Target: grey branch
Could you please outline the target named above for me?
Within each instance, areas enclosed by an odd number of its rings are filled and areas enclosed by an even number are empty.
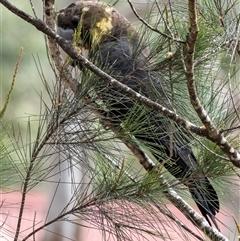
[[[28,22],[34,26],[40,31],[44,33],[57,42],[60,47],[72,58],[78,60],[79,63],[84,66],[90,70],[104,81],[119,89],[123,93],[124,93],[131,98],[146,106],[167,117],[186,129],[196,134],[207,138],[219,146],[223,151],[227,155],[231,161],[236,167],[240,167],[240,155],[234,147],[232,147],[225,137],[217,130],[210,133],[206,127],[199,127],[181,117],[174,112],[169,110],[163,106],[143,96],[138,93],[110,76],[89,61],[78,52],[70,42],[63,39],[44,23],[40,19],[36,19],[17,8],[6,0],[0,0],[0,4],[1,3],[12,12],[24,20]]]

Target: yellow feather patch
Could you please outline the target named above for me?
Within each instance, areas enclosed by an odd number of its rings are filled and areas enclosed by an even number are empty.
[[[83,7],[82,12],[86,12],[89,11],[90,8],[88,7]]]
[[[112,24],[112,18],[109,16],[110,17],[105,17],[100,20],[99,22],[95,23],[95,26],[91,29],[92,45],[95,46],[101,41],[102,36],[109,33],[113,27]],[[112,9],[109,5],[108,7],[105,8],[105,11],[108,13],[111,13]],[[106,14],[108,15],[110,14]]]

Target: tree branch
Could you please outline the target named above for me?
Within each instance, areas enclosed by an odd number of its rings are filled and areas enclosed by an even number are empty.
[[[165,192],[164,193],[167,199],[177,208],[196,226],[206,234],[212,240],[225,241],[229,240],[224,236],[215,228],[211,227],[205,219],[194,210],[193,210],[191,206],[182,199],[170,186],[165,178],[161,175],[159,181],[161,181],[162,185],[167,187]],[[151,171],[154,167],[155,165],[153,161],[149,158],[147,154],[142,151],[140,147],[134,146],[134,145],[130,143],[126,143],[126,141],[123,141],[130,150],[136,157],[147,171]]]
[[[221,233],[209,226],[209,225],[204,218],[196,213],[176,192],[172,189],[165,179],[161,175],[161,180],[163,185],[167,186],[167,190],[165,193],[166,197],[181,211],[182,211],[187,218],[192,221],[195,226],[197,224],[198,228],[202,230],[203,232],[208,234],[209,237],[216,237],[220,240],[228,240],[223,236],[221,236]],[[146,171],[150,171],[154,168],[155,164],[154,163],[140,147],[126,140],[127,138],[122,137],[118,135],[118,131],[114,127],[108,120],[101,119],[104,123],[104,125],[108,126],[116,135],[128,148],[139,161]],[[167,215],[160,207],[160,211],[182,226],[186,230],[195,236],[196,234],[190,230],[182,223],[178,220],[174,218],[171,214]],[[106,159],[116,167],[120,170],[120,167],[108,157],[106,155]],[[51,10],[53,7],[53,0],[46,0],[48,6]],[[53,15],[46,17],[50,23],[54,20]],[[54,48],[58,48],[56,45],[49,43],[54,47],[49,50],[55,54]],[[135,181],[131,176],[127,173],[131,180]],[[54,41],[50,38],[48,38],[50,42]],[[199,236],[198,238],[200,241],[201,239]],[[97,146],[94,147],[98,150]],[[56,26],[53,23],[52,26]],[[95,113],[98,115],[100,113]],[[159,205],[155,204],[157,208],[157,206]]]
[[[82,56],[74,47],[70,42],[65,40],[58,35],[43,22],[39,19],[36,19],[17,8],[6,0],[0,0],[0,4],[1,3],[12,12],[35,27],[40,31],[44,33],[54,40],[70,57],[77,60],[80,64],[84,66],[90,70],[104,81],[117,88],[123,93],[124,93],[131,98],[146,106],[167,117],[186,129],[196,134],[207,138],[219,146],[223,151],[227,155],[231,161],[236,167],[240,167],[240,155],[237,150],[233,148],[227,140],[216,128],[211,121],[209,123],[210,118],[208,116],[202,109],[200,114],[204,120],[204,122],[208,128],[204,127],[199,127],[181,117],[174,112],[169,110],[161,105],[141,95],[137,92],[113,78],[97,67],[92,63]],[[189,41],[188,46],[188,55],[186,65],[190,64],[186,73],[187,78],[189,81],[189,88],[195,83],[193,76],[193,64],[191,68],[190,65],[193,60],[193,52],[194,46]],[[196,29],[192,31],[188,41],[192,38],[197,34]],[[195,6],[194,4],[190,5],[191,8]],[[193,94],[195,94],[194,87],[193,88]],[[196,2],[191,0],[190,2]],[[209,130],[210,127],[211,133]]]
[[[207,138],[219,146],[223,151],[227,155],[231,161],[236,167],[240,167],[240,155],[237,150],[232,147],[227,140],[215,127],[210,120],[210,119],[204,110],[201,109],[201,112],[196,108],[200,116],[203,115],[201,119],[203,119],[206,124],[206,127],[199,127],[181,117],[174,112],[167,109],[161,105],[141,95],[127,86],[121,83],[107,74],[97,67],[92,63],[82,56],[74,47],[71,43],[65,40],[58,35],[43,22],[39,19],[36,19],[17,8],[6,0],[0,0],[0,4],[1,3],[12,12],[35,27],[40,31],[44,33],[54,40],[71,58],[78,60],[79,63],[84,66],[90,70],[104,81],[117,88],[123,93],[124,93],[131,98],[163,115],[167,117],[186,129],[196,134]],[[189,41],[188,46],[188,55],[186,65],[189,65],[186,74],[189,84],[190,90],[194,85],[193,70],[193,63],[191,68],[190,66],[193,60],[193,53],[194,47]],[[192,38],[197,38],[193,36],[197,34],[195,26],[195,29],[190,33],[190,37],[186,40],[188,41]],[[195,96],[194,86],[192,90],[191,90]],[[194,8],[194,4],[190,5],[191,8]],[[188,2],[196,2],[192,0]],[[211,133],[209,130],[210,127]]]
[[[60,37],[50,28],[45,25],[41,20],[35,19],[29,15],[18,9],[6,0],[0,0],[2,4],[15,14],[31,24],[54,40],[59,44],[65,52],[69,54],[72,58],[76,59],[83,65],[105,81],[111,84],[116,87],[121,91],[132,98],[148,107],[153,109],[169,118],[173,120],[180,125],[189,130],[197,134],[202,136],[211,137],[216,144],[215,139],[208,135],[208,133],[205,128],[200,128],[189,122],[177,115],[173,112],[141,95],[111,77],[98,68],[77,52],[71,44]],[[183,200],[178,195],[172,188],[170,188],[166,180],[162,179],[163,184],[167,186],[166,195],[171,202],[183,212],[185,216],[186,216],[195,222],[199,228],[205,232],[211,239],[216,240],[227,240],[224,236],[215,229],[209,226],[205,219],[204,219],[199,215]],[[240,162],[240,156],[237,152],[237,156],[230,155],[235,153],[231,152],[226,154],[230,156],[230,159],[235,158],[237,163],[240,167],[239,160]],[[221,142],[219,146],[224,150],[226,144],[230,146],[227,142],[225,138],[223,137],[226,142],[225,143]],[[189,60],[192,61],[193,56],[189,51]],[[138,151],[140,151],[137,147],[136,149],[139,155],[143,155]],[[134,150],[134,145],[131,150],[135,155]],[[152,162],[148,160],[150,166],[152,166]],[[146,155],[141,156],[146,159]],[[196,33],[193,32],[193,38]],[[74,91],[74,87],[70,88]],[[53,48],[57,47],[55,45]],[[189,73],[191,74],[191,70]],[[61,67],[61,61],[60,64]]]
[[[197,10],[197,0],[188,0],[189,15],[190,29],[188,35],[187,34],[186,47],[185,74],[186,76],[188,89],[191,103],[199,117],[204,125],[204,128],[206,128],[206,137],[218,145],[230,159],[235,166],[240,167],[240,155],[237,150],[236,150],[230,145],[226,139],[222,134],[216,127],[209,116],[201,103],[200,99],[198,97],[194,73],[194,59],[195,47],[198,35]]]

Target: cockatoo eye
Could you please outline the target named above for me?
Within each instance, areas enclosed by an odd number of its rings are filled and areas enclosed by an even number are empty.
[[[72,25],[76,28],[78,25],[80,19],[78,15],[77,17],[76,15],[72,17],[71,21]]]

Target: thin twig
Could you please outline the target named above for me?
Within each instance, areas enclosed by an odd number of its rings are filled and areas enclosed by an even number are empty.
[[[162,213],[168,217],[176,223],[181,227],[184,229],[199,240],[200,241],[204,241],[204,239],[203,239],[195,233],[183,223],[170,212],[168,212],[161,207],[161,205],[157,204],[159,203],[154,202],[155,207]]]
[[[47,35],[48,38],[49,48],[51,55],[51,56],[60,75],[60,79],[74,92],[76,91],[77,82],[72,76],[64,62],[64,61],[61,54],[60,53],[59,47],[55,40]],[[45,10],[44,8],[45,14],[46,25],[54,31],[55,31],[55,20],[54,1],[52,0],[46,0],[44,1],[45,5]]]
[[[236,107],[236,105],[234,101],[232,86],[231,76],[231,72],[229,69],[228,74],[229,82],[228,80],[229,86],[229,91],[232,104],[232,107],[234,110],[238,119],[239,120],[240,120],[240,116]],[[237,28],[236,31],[236,36],[237,34],[236,41],[232,43],[234,43],[233,52],[233,55],[232,53],[230,61],[229,66],[232,66],[233,60],[233,59],[237,57],[234,54],[235,53],[237,52],[237,48],[239,45],[240,28],[239,23],[236,28]]]
[[[232,215],[232,217],[235,223],[237,229],[238,235],[238,241],[240,241],[240,227],[239,220],[238,222],[234,215]]]
[[[33,0],[29,0],[33,13],[36,19],[38,18],[33,4],[32,1]]]
[[[175,41],[179,43],[184,43],[186,42],[180,39],[177,39],[164,33],[156,28],[155,28],[151,25],[149,24],[140,16],[139,15],[135,9],[131,1],[129,0],[127,0],[133,12],[138,19],[146,26],[154,32],[155,32],[171,40]]]
[[[19,68],[23,53],[23,46],[22,48],[21,46],[20,51],[17,61],[14,72],[12,80],[11,86],[7,94],[6,100],[2,109],[1,111],[0,109],[0,119],[2,118],[7,108],[8,104],[10,100],[11,95],[13,90],[17,75]]]

